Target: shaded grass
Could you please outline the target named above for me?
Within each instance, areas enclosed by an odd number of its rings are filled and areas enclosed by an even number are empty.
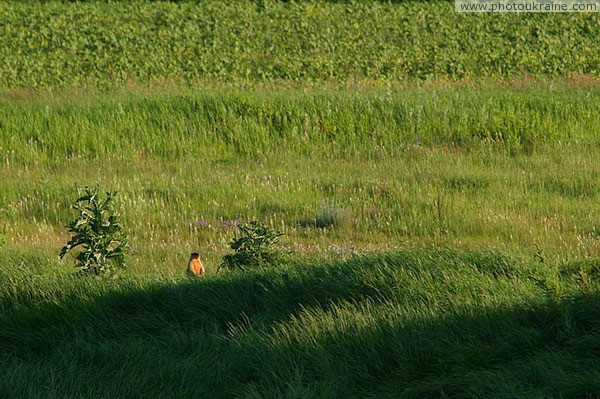
[[[387,397],[593,397],[598,382],[598,303],[595,278],[590,292],[584,293],[575,281],[561,278],[550,269],[540,268],[500,254],[421,250],[350,259],[344,262],[279,265],[273,269],[243,274],[223,273],[195,281],[134,278],[112,281],[90,279],[48,278],[33,284],[26,276],[34,273],[10,271],[4,275],[22,276],[21,282],[1,285],[0,350],[5,360],[0,367],[0,390],[7,396],[32,397],[88,396],[103,397],[147,396],[187,397],[197,395],[249,397]]]

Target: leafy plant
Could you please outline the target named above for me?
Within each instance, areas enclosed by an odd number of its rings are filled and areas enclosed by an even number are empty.
[[[99,275],[111,272],[114,266],[122,268],[125,263],[125,250],[128,245],[127,238],[120,223],[118,215],[113,212],[111,205],[117,192],[106,192],[103,199],[100,193],[98,186],[92,188],[86,187],[82,190],[78,190],[80,195],[73,207],[79,215],[66,226],[72,237],[60,251],[61,259],[70,251],[81,246],[82,250],[76,256],[77,267],[81,273],[92,273]]]
[[[567,19],[551,14],[538,13],[535,18],[522,18],[518,15],[506,15],[501,18],[486,18],[484,30],[480,18],[459,18],[449,1],[335,1],[310,2],[298,1],[202,1],[196,0],[179,7],[164,7],[153,1],[86,1],[85,5],[74,7],[65,2],[21,1],[2,1],[2,45],[0,51],[0,84],[3,88],[88,86],[101,88],[120,87],[134,76],[136,82],[150,84],[158,81],[198,83],[213,79],[223,82],[333,81],[442,80],[472,79],[477,77],[500,78],[525,75],[523,85],[531,78],[575,75],[599,77],[597,43],[600,27],[595,19],[584,13],[572,13]],[[207,52],[206,42],[198,36],[219,44]],[[264,50],[265,43],[270,43],[268,54]],[[38,21],[58,21],[51,24]],[[215,30],[215,20],[221,28]]]
[[[230,269],[237,269],[242,270],[248,267],[253,267],[260,266],[278,261],[281,257],[282,253],[273,247],[283,233],[271,230],[268,226],[258,221],[252,221],[238,225],[239,233],[229,244],[230,248],[236,252],[223,256],[223,262],[220,264],[219,269],[223,267]]]

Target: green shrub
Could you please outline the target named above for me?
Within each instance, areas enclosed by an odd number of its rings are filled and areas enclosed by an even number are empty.
[[[91,188],[86,187],[80,191],[80,195],[73,207],[79,215],[66,226],[72,237],[60,251],[61,259],[70,251],[78,247],[83,248],[76,256],[76,265],[81,273],[92,273],[100,275],[112,272],[114,266],[121,268],[125,265],[125,250],[128,245],[127,238],[119,221],[119,216],[112,211],[111,204],[117,192],[106,192],[104,199],[100,194],[98,186]]]
[[[225,255],[219,268],[236,269],[242,270],[251,267],[261,266],[278,262],[282,257],[282,252],[273,247],[283,233],[271,230],[269,227],[258,221],[251,221],[243,224],[238,224],[239,234],[228,244],[235,253]]]

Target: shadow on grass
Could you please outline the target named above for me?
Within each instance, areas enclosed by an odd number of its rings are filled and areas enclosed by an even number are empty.
[[[500,256],[442,254],[422,263],[423,254],[399,255],[357,259],[306,269],[284,269],[261,273],[229,274],[199,281],[141,286],[124,282],[100,294],[74,290],[55,304],[23,306],[5,305],[6,312],[0,316],[0,352],[4,359],[0,367],[0,397],[344,397],[597,397],[600,390],[600,298],[596,295],[577,295],[557,301],[540,296],[536,302],[497,307],[449,305],[433,309],[414,288],[399,286],[399,270],[408,271],[416,283],[437,269],[441,274],[432,277],[442,287],[448,284],[446,272],[457,269],[457,279],[473,274],[485,284],[495,280],[510,293],[510,282],[519,279],[518,267]],[[495,258],[503,273],[491,269]]]
[[[472,398],[533,398],[593,398],[600,397],[600,298],[596,295],[578,295],[559,303],[549,301],[533,306],[524,305],[514,308],[465,310],[434,318],[385,321],[381,319],[363,328],[345,330],[342,326],[339,330],[318,334],[319,339],[311,342],[303,337],[292,337],[274,348],[262,336],[241,348],[251,353],[264,353],[262,357],[255,357],[253,389],[257,392],[270,392],[272,397],[286,396],[289,388],[312,387],[314,392],[333,392],[333,397]],[[300,373],[302,377],[294,386],[284,384]],[[277,375],[273,377],[260,372],[269,369]],[[273,364],[280,364],[276,370],[268,367]]]
[[[27,351],[44,353],[53,349],[49,342],[67,340],[77,336],[83,330],[89,331],[90,339],[120,339],[125,337],[158,335],[172,331],[175,326],[183,331],[198,331],[225,336],[232,327],[250,323],[259,326],[265,326],[287,318],[299,310],[309,307],[318,306],[324,309],[339,303],[359,301],[369,298],[376,300],[381,292],[361,278],[361,273],[350,269],[348,263],[307,270],[288,270],[240,273],[223,272],[213,278],[184,280],[177,283],[159,283],[140,286],[128,281],[122,283],[109,281],[82,281],[70,280],[70,291],[58,294],[55,303],[39,305],[35,301],[50,302],[44,300],[44,293],[33,293],[25,291],[0,299],[1,308],[5,310],[0,331],[0,350],[19,352]],[[24,330],[29,330],[27,334],[20,334]]]

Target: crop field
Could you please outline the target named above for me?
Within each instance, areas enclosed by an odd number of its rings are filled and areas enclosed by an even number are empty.
[[[0,398],[128,397],[271,398],[600,398],[600,62],[600,18],[595,14],[456,14],[450,2],[102,1],[7,1],[0,3]],[[77,250],[59,258],[82,186],[117,192],[113,205],[128,240],[124,268],[99,276],[77,273]],[[242,223],[255,220],[282,234],[273,250],[278,256],[242,270],[218,269]],[[199,251],[207,271],[200,279],[185,275],[189,254]]]
[[[78,2],[76,6],[56,1],[5,1],[0,4],[0,86],[38,88],[82,86],[103,87],[119,87],[128,83],[173,81],[191,83],[208,79],[226,82],[266,82],[284,80],[305,83],[315,81],[447,79],[452,80],[488,77],[507,77],[525,73],[542,77],[557,77],[577,74],[599,76],[600,58],[597,45],[600,28],[597,14],[522,14],[470,15],[454,13],[453,3],[442,1],[410,1],[391,4],[377,1],[338,2],[210,1],[186,2],[134,1],[98,1]]]

